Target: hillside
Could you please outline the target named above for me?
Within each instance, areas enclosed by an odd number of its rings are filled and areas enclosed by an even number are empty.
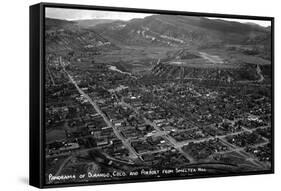
[[[71,51],[75,50],[87,52],[88,51],[95,52],[104,49],[112,49],[117,48],[116,46],[100,35],[97,32],[79,27],[76,22],[56,19],[51,19],[47,18],[45,23],[46,29],[46,43],[47,51],[53,52],[60,51]]]
[[[75,22],[65,20],[57,19],[50,18],[46,18],[45,21],[45,29],[46,31],[59,29],[64,28],[70,28],[74,26],[75,24]]]
[[[78,26],[87,28],[96,26],[96,25],[100,24],[111,23],[116,21],[117,20],[107,19],[87,19],[83,20],[76,20],[72,22],[75,22]]]
[[[246,44],[261,43],[268,44],[270,38],[270,34],[267,29],[258,25],[246,24],[216,19],[209,19],[201,17],[161,15],[154,15],[143,18],[145,19],[133,19],[127,22],[120,23],[120,21],[109,23],[99,24],[93,27],[89,26],[93,30],[97,31],[104,36],[111,38],[122,43],[133,45],[147,45],[182,46],[195,46],[201,48],[209,47],[227,44]],[[268,41],[263,42],[264,38]]]

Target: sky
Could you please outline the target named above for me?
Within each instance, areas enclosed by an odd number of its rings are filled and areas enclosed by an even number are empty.
[[[76,9],[56,8],[46,8],[46,17],[59,19],[68,20],[72,20],[93,19],[105,19],[122,20],[126,21],[135,18],[144,18],[144,17],[152,15],[153,14],[137,13],[118,12],[116,11],[100,11],[92,10]],[[244,19],[228,19],[216,18],[213,17],[208,19],[220,19],[230,21],[235,21],[243,23],[251,22],[265,27],[270,26],[271,22],[269,21],[250,20]]]
[[[46,17],[53,18],[68,20],[73,20],[92,19],[107,19],[120,20],[124,20],[126,21],[135,18],[143,18],[153,14],[135,13],[120,12],[114,11],[101,11],[89,10],[73,9],[53,8],[46,8]]]
[[[256,20],[240,19],[226,19],[211,17],[213,18],[207,17],[210,19],[220,19],[228,21],[234,21],[242,23],[250,23],[248,22],[254,23],[260,25],[264,27],[270,26],[271,24],[271,22],[269,21]]]

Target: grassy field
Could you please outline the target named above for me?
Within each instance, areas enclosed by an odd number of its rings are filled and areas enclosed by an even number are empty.
[[[203,50],[206,52],[210,54],[219,56],[220,57],[224,60],[225,60],[226,64],[243,64],[241,63],[249,64],[268,65],[272,64],[271,63],[270,61],[257,56],[247,55],[237,51],[231,51],[223,48],[221,49],[209,49]]]
[[[57,140],[64,139],[66,138],[65,133],[65,131],[60,129],[55,129],[53,130],[49,130],[46,134],[46,142],[49,143],[47,142],[52,142]]]

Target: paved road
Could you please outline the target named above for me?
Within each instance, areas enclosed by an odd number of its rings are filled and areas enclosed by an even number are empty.
[[[182,147],[192,142],[194,143],[198,143],[203,142],[217,138],[224,144],[230,148],[231,148],[230,152],[236,152],[243,156],[243,157],[254,165],[258,167],[266,168],[265,167],[267,166],[265,164],[259,161],[254,157],[250,154],[245,152],[244,150],[245,148],[238,147],[235,145],[231,144],[224,139],[228,136],[230,136],[237,135],[243,133],[248,132],[252,133],[254,131],[251,129],[246,129],[246,128],[241,131],[236,132],[227,134],[225,135],[209,137],[201,139],[187,140],[188,141],[179,142],[175,141],[171,136],[166,134],[162,136],[166,140],[176,149],[188,159],[191,163],[195,163],[194,159],[187,153],[182,150]],[[149,120],[144,117],[143,117],[146,123],[149,124],[155,128],[157,132],[163,132],[158,126]],[[140,114],[137,109],[136,109],[129,104],[125,102],[124,103],[124,99],[121,99],[121,104],[129,108],[133,109],[136,113]],[[266,141],[259,144],[253,145],[256,146],[260,146],[264,145],[268,143],[268,139],[263,139]],[[262,126],[261,129],[269,127],[267,126]]]
[[[121,140],[124,146],[129,150],[131,157],[136,158],[138,158],[138,155],[128,142],[120,133],[117,129],[109,120],[101,110],[95,101],[90,98],[77,84],[73,77],[66,71],[64,67],[63,68],[64,72],[65,72],[70,80],[74,85],[80,94],[89,101],[89,103],[93,106],[97,113],[99,113],[102,117],[107,125],[108,126],[112,128],[117,138]],[[62,66],[64,66],[63,63]]]
[[[229,143],[225,140],[224,140],[226,136],[238,134],[245,132],[252,132],[252,130],[247,129],[243,129],[243,131],[241,131],[225,135],[219,136],[209,137],[197,140],[190,140],[183,142],[176,142],[171,136],[166,134],[161,134],[165,131],[163,131],[154,123],[142,116],[146,123],[149,124],[154,127],[158,134],[163,138],[172,146],[176,149],[186,158],[192,163],[194,163],[195,162],[193,158],[187,153],[182,150],[183,145],[187,145],[191,142],[195,142],[195,143],[207,141],[216,138],[218,138],[225,144],[230,148],[232,148],[232,151],[236,151],[237,152],[243,156],[249,161],[256,166],[263,167],[264,167],[264,164],[255,159],[247,153],[244,152],[243,148],[241,148]],[[84,91],[80,89],[76,82],[70,74],[64,69],[65,73],[66,73],[70,80],[75,86],[81,95],[83,95],[95,109],[103,118],[109,127],[112,127],[115,134],[123,143],[125,147],[129,150],[131,156],[136,158],[140,156],[130,144],[129,139],[125,139],[120,133],[116,127],[109,121],[105,115],[100,109],[96,102],[91,99]],[[122,99],[121,100],[120,104],[130,108],[134,110],[136,113],[140,114],[138,110],[133,107]],[[209,57],[205,59],[216,59],[212,61],[211,60],[209,61],[219,63],[220,61],[213,57]],[[151,153],[160,152],[161,150],[157,151],[149,151],[146,153]]]
[[[181,147],[179,147],[177,142],[170,136],[168,135],[162,135],[161,137],[165,139],[168,143],[182,154],[186,159],[190,161],[190,163],[191,163],[195,162],[193,158],[187,153],[183,151]],[[149,120],[143,116],[141,117],[145,120],[146,124],[148,124],[154,127],[154,128],[159,134],[160,136],[163,132],[165,134],[165,131],[163,131],[154,123]],[[138,110],[133,107],[129,104],[123,101],[125,100],[121,99],[121,103],[122,105],[127,107],[133,110],[134,110],[134,112],[140,115],[141,115]]]

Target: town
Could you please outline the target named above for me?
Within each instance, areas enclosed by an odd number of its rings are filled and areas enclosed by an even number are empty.
[[[134,18],[128,13],[117,13],[130,16],[131,20],[100,19],[81,20],[77,17],[70,20],[59,18],[54,15],[48,15],[48,9],[45,21],[45,44],[44,77],[45,161],[45,179],[47,184],[151,179],[175,177],[194,177],[198,176],[258,173],[272,170],[273,153],[272,116],[273,111],[272,98],[271,27],[267,27],[220,19],[210,19],[206,17],[156,14],[144,15],[139,18]],[[106,11],[109,17],[116,14],[111,11]],[[82,17],[85,10],[80,10]],[[98,14],[94,10],[93,15]]]
[[[46,148],[47,174],[60,174],[89,172],[93,173],[112,172],[117,169],[122,170],[127,173],[146,168],[160,169],[164,166],[168,168],[195,166],[202,168],[206,168],[208,173],[221,172],[234,172],[239,169],[250,170],[263,170],[270,167],[271,155],[271,98],[263,90],[267,88],[256,83],[252,85],[226,81],[214,86],[203,80],[187,79],[183,78],[171,80],[164,79],[152,73],[145,76],[135,76],[127,72],[123,72],[109,65],[93,63],[85,67],[84,63],[70,64],[75,58],[71,59],[53,54],[47,56],[46,95]]]

